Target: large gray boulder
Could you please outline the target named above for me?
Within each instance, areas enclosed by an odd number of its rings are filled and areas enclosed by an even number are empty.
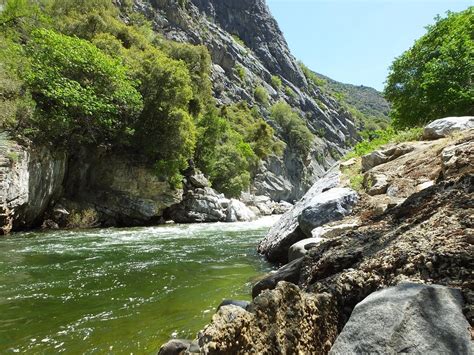
[[[442,118],[434,121],[429,124],[424,128],[423,137],[425,139],[437,139],[442,138],[459,131],[464,130],[470,129],[474,129],[474,116],[464,116],[462,117],[452,117]]]
[[[331,349],[330,354],[387,354],[406,353],[429,354],[473,354],[474,352],[469,330],[469,325],[462,311],[463,300],[460,291],[442,286],[405,283],[397,286],[385,289],[371,294],[356,306],[348,322]]]
[[[226,222],[238,222],[251,221],[256,219],[257,217],[255,213],[247,207],[244,203],[240,201],[235,199],[231,199],[226,212]]]
[[[340,220],[351,213],[353,207],[358,201],[358,195],[354,190],[347,188],[334,188],[320,194],[314,199],[312,204],[304,209],[298,218],[299,227],[306,236],[311,237],[311,231],[315,228],[330,222]]]
[[[303,197],[300,201],[299,201],[274,224],[265,237],[260,243],[258,247],[259,253],[264,254],[269,261],[275,262],[286,263],[288,259],[288,249],[295,243],[306,238],[305,234],[300,230],[299,225],[298,218],[304,209],[317,203],[319,196],[322,192],[338,186],[340,182],[340,170],[336,167],[326,173],[322,178],[317,181]]]
[[[192,342],[188,340],[180,339],[173,339],[162,345],[158,353],[158,355],[184,355],[187,350],[190,346]]]

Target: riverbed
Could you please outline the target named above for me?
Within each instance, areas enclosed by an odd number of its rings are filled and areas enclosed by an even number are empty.
[[[55,231],[19,233],[0,238],[0,353],[12,353],[123,354],[153,354],[169,338],[192,338],[211,318],[218,304],[225,298],[249,300],[252,282],[272,268],[255,252],[255,246],[278,217],[272,216],[248,223],[175,225],[141,228]]]

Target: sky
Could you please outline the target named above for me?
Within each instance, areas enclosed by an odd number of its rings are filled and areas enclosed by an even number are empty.
[[[434,23],[434,18],[437,14],[444,15],[447,10],[460,11],[474,5],[474,0],[267,0],[268,5],[283,32],[291,50],[297,59],[301,60],[311,69],[341,82],[369,86],[382,90],[388,73],[388,69],[394,59],[412,46],[415,40],[426,32],[425,26]]]

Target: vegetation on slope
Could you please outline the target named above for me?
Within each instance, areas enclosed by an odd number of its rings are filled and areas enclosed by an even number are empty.
[[[52,144],[73,152],[78,146],[89,145],[129,151],[145,155],[156,168],[157,174],[177,188],[182,180],[181,172],[186,168],[190,159],[194,159],[198,167],[208,174],[216,189],[235,197],[249,185],[252,172],[259,160],[274,152],[273,145],[281,146],[272,129],[256,112],[241,104],[218,110],[212,97],[210,75],[211,60],[206,47],[167,41],[152,31],[151,25],[141,14],[134,12],[127,1],[119,10],[110,0],[2,0],[0,10],[0,127],[15,136]],[[121,18],[127,18],[126,24]]]
[[[389,108],[389,104],[377,90],[369,87],[340,83],[325,76],[314,72],[301,62],[298,62],[301,68],[311,86],[335,98],[354,118],[357,127],[359,131],[372,131],[386,128],[389,124],[390,120],[388,116]]]

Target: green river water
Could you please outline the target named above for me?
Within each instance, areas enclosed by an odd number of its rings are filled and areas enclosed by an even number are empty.
[[[276,219],[268,217],[251,223],[176,225],[143,228],[19,233],[0,239],[0,353],[58,354],[154,354],[163,342],[172,337],[191,338],[209,321],[219,303],[226,298],[250,300],[251,285],[259,275],[271,269],[255,252],[255,246]]]

